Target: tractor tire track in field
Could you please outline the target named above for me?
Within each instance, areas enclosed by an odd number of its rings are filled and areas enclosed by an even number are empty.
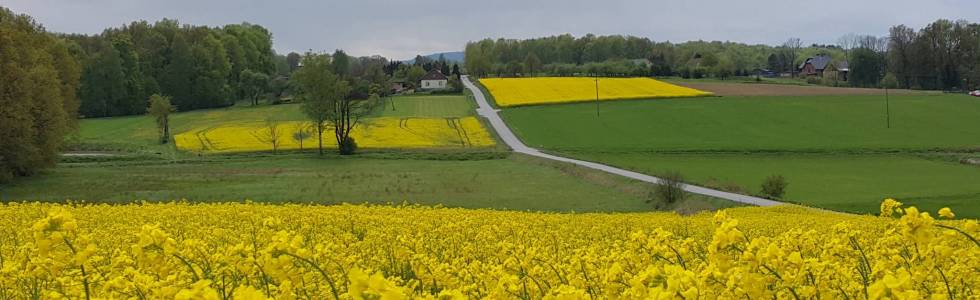
[[[460,146],[464,147],[468,147],[472,145],[468,135],[462,125],[461,121],[457,118],[453,117],[454,118],[446,118],[447,126],[455,131],[459,140]]]
[[[478,105],[477,114],[486,118],[503,142],[515,152],[546,159],[569,163],[637,180],[655,184],[662,184],[662,179],[652,176],[593,162],[580,160],[543,153],[537,149],[526,146],[509,128],[499,115],[497,110],[490,105],[482,91],[471,82],[467,76],[463,76],[462,81],[467,89],[471,91]],[[781,205],[786,203],[756,197],[727,192],[693,185],[685,184],[683,189],[688,192],[756,206],[770,206]]]
[[[202,152],[212,151],[215,148],[212,141],[208,137],[208,133],[219,126],[211,126],[199,131],[195,135],[198,139],[201,145]]]

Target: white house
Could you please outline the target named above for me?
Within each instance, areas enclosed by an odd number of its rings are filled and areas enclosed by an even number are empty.
[[[431,90],[446,89],[448,84],[448,78],[437,69],[433,69],[426,74],[421,79],[420,89],[425,90]]]

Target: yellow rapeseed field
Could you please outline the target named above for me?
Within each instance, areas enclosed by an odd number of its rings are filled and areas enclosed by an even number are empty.
[[[485,86],[492,95],[498,106],[505,107],[529,105],[593,101],[596,99],[596,79],[589,77],[537,77],[535,78],[488,78],[480,79],[480,83]],[[606,100],[699,97],[712,95],[711,93],[675,85],[649,78],[598,78],[599,100]]]
[[[598,299],[976,299],[980,294],[980,228],[976,220],[941,221],[890,199],[882,204],[882,216],[850,216],[798,207],[740,208],[686,217],[668,213],[604,214],[558,214],[398,206],[334,206],[188,203],[107,205],[13,203],[0,206],[0,299],[122,298],[145,299],[436,299]],[[938,215],[952,218],[954,213],[945,208]]]
[[[352,133],[359,147],[366,148],[429,148],[452,147],[489,147],[496,144],[490,134],[474,116],[461,118],[376,118],[364,120]],[[216,126],[196,129],[176,135],[174,139],[178,149],[186,151],[218,153],[265,151],[272,150],[271,133],[265,122],[244,122],[242,123],[227,123]],[[280,122],[278,130],[279,150],[300,149],[301,143],[299,137],[303,137],[302,142],[303,149],[317,148],[317,137],[307,122],[294,122]],[[336,147],[336,143],[332,130],[324,131],[323,140],[325,147]],[[307,132],[306,137],[295,135],[303,131]]]

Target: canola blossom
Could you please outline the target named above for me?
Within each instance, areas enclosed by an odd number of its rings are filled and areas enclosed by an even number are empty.
[[[596,101],[596,78],[588,77],[535,77],[531,78],[485,78],[478,80],[490,92],[498,106],[505,107],[592,101]],[[650,78],[598,78],[598,96],[600,100],[650,99],[659,98],[703,97],[713,95],[712,93],[675,85]]]
[[[748,299],[973,299],[980,296],[980,245],[976,242],[980,229],[976,220],[934,220],[930,215],[893,201],[882,216],[851,216],[792,206],[765,208],[738,208],[686,217],[668,213],[597,214],[559,214],[401,206],[362,206],[270,205],[247,203],[192,204],[185,203],[108,205],[13,203],[0,205],[0,298],[277,299],[464,299],[472,298],[573,299]]]
[[[351,132],[360,148],[447,148],[492,147],[495,143],[494,139],[476,117],[464,117],[462,118],[375,118],[364,120]],[[244,122],[242,123],[227,123],[215,126],[191,130],[174,136],[175,143],[178,149],[185,151],[215,153],[273,151],[270,130],[264,122]],[[316,148],[318,143],[315,131],[310,128],[308,122],[280,122],[278,129],[278,150],[293,150],[302,148],[298,137],[302,137],[302,146],[306,149]],[[336,142],[331,128],[323,133],[323,146],[336,148]],[[295,135],[299,132],[306,132],[305,136]]]

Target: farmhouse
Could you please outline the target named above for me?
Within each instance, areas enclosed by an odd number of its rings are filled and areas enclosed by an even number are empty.
[[[800,74],[805,76],[824,77],[831,77],[840,80],[846,81],[849,70],[848,62],[844,61],[834,64],[830,56],[824,55],[816,55],[818,56],[808,58],[799,66]]]
[[[426,74],[421,79],[420,89],[427,90],[431,90],[446,89],[448,84],[448,79],[441,71],[437,69],[433,69]]]
[[[807,58],[799,67],[801,75],[807,76],[811,76],[822,77],[823,73],[826,68],[831,62],[831,57],[824,55],[818,55],[818,56]]]

